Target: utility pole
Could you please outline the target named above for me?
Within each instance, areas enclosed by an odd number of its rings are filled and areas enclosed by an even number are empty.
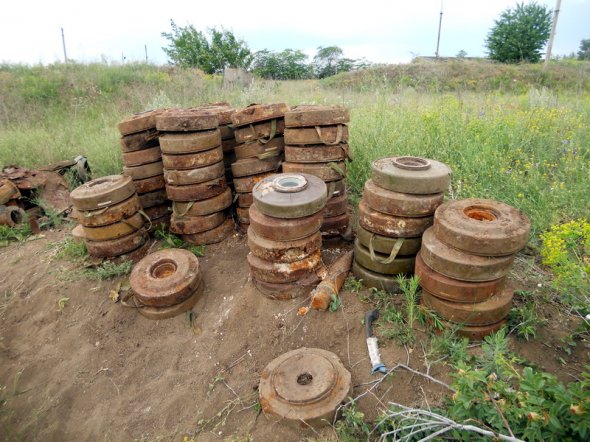
[[[439,19],[438,33],[436,50],[435,55],[436,58],[439,58],[439,47],[440,41],[441,29],[443,13],[443,1],[441,0],[441,7]]]
[[[122,51],[121,56],[122,66],[125,62],[125,57],[123,52]]]
[[[147,44],[144,45],[145,53],[145,63],[148,64],[148,57]]]
[[[64,57],[64,61],[66,65],[68,62],[65,40],[64,31],[63,26],[61,29],[62,42]]]
[[[556,0],[556,5],[554,11],[552,25],[549,39],[547,47],[546,55],[544,65],[544,69],[548,66],[550,61],[553,43],[556,31],[557,24],[560,8],[561,0]]]

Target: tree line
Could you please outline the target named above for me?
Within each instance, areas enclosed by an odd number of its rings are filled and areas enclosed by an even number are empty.
[[[236,37],[232,32],[225,29],[210,28],[205,32],[199,31],[191,25],[180,27],[171,19],[171,32],[163,32],[162,36],[168,40],[169,46],[163,48],[171,63],[180,66],[198,68],[209,74],[220,73],[227,67],[242,68],[265,78],[284,80],[316,78],[324,78],[340,73],[368,67],[371,63],[364,59],[353,59],[344,57],[343,50],[337,46],[318,47],[317,52],[311,60],[303,51],[296,49],[287,49],[280,51],[263,50],[252,52],[245,41]],[[507,8],[494,23],[485,41],[488,58],[503,63],[536,63],[540,61],[551,30],[551,11],[547,6],[531,2],[518,4],[513,8]],[[577,55],[580,60],[590,60],[590,39],[583,39]],[[467,54],[462,51],[456,56],[463,57]]]
[[[344,57],[343,50],[337,46],[318,47],[315,56],[310,61],[304,51],[293,49],[286,49],[282,51],[271,51],[266,49],[252,52],[245,41],[236,37],[231,31],[225,29],[210,28],[205,32],[199,31],[191,25],[180,27],[171,19],[171,32],[163,32],[162,36],[168,40],[170,46],[162,48],[168,57],[170,63],[184,67],[191,67],[200,69],[209,74],[221,73],[226,67],[239,68],[251,71],[260,77],[281,80],[317,78],[324,78],[339,73],[367,67],[371,64],[364,59],[353,59]]]

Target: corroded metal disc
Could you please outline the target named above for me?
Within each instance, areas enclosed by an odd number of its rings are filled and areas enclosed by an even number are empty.
[[[314,426],[331,424],[335,416],[338,407],[352,392],[351,376],[336,355],[325,350],[310,348],[301,348],[284,354],[269,363],[262,372],[259,388],[260,402],[264,413],[302,425],[301,421]]]
[[[241,159],[231,163],[231,167],[232,175],[237,178],[255,175],[268,172],[273,172],[277,171],[280,165],[280,160],[279,156],[275,156],[265,159],[260,159],[255,157],[251,158]]]
[[[159,161],[161,158],[161,151],[159,146],[153,147],[137,151],[122,154],[123,159],[123,163],[128,167],[138,166],[155,162]]]
[[[350,219],[350,215],[347,211],[345,213],[338,215],[330,217],[324,217],[322,222],[321,229],[323,236],[328,237],[332,237],[341,235],[345,234],[349,227]]]
[[[447,321],[441,319],[440,321],[443,326],[443,330],[434,329],[436,333],[439,333],[446,329],[454,330],[457,335],[467,337],[471,341],[481,341],[485,337],[497,331],[505,325],[508,321],[503,320],[496,323],[482,326],[478,326],[457,324]]]
[[[362,282],[365,287],[381,290],[392,293],[401,290],[395,276],[380,274],[367,269],[363,267],[355,260],[352,265],[352,272],[354,276]]]
[[[135,114],[127,117],[118,124],[118,128],[121,135],[128,135],[145,131],[156,128],[156,117],[166,110],[164,109],[157,109],[155,110],[151,110]]]
[[[230,218],[228,218],[220,225],[210,230],[204,232],[193,234],[182,235],[183,240],[188,243],[194,245],[205,245],[219,243],[229,236],[234,230],[234,221]]]
[[[141,194],[158,190],[165,189],[166,182],[165,181],[164,176],[165,175],[161,174],[156,176],[144,179],[138,180],[133,180],[133,184],[137,190],[138,194]]]
[[[163,154],[162,159],[163,167],[166,169],[180,170],[195,169],[212,165],[221,161],[224,159],[222,147],[220,145],[215,148],[194,153],[171,155]]]
[[[143,316],[149,319],[158,320],[172,318],[192,309],[203,295],[205,285],[202,280],[196,289],[190,296],[190,297],[179,303],[171,306],[163,307],[159,307],[145,306],[138,302],[136,302],[138,312]]]
[[[321,144],[332,145],[336,145],[342,142],[347,142],[349,134],[347,125],[340,124],[338,125],[319,126],[313,127],[285,128],[284,137],[286,145],[316,145]]]
[[[350,117],[348,109],[342,106],[332,105],[299,105],[290,109],[285,115],[285,125],[289,127],[301,127],[318,126],[340,124],[344,124],[349,122]]]
[[[297,261],[307,257],[321,248],[322,241],[321,234],[317,232],[308,237],[297,240],[287,241],[277,241],[269,240],[259,236],[251,227],[248,231],[248,245],[251,252],[259,258],[272,262],[276,262],[288,263]]]
[[[316,272],[322,266],[321,254],[319,250],[306,257],[297,261],[289,263],[275,263],[261,259],[251,253],[248,254],[247,259],[250,266],[252,277],[258,280],[271,283],[279,283],[294,282],[300,279],[305,278]]]
[[[283,118],[285,113],[290,109],[286,103],[274,103],[272,104],[252,104],[234,113],[231,118],[234,128],[258,122],[279,118]]]
[[[257,157],[267,157],[275,154],[280,155],[284,149],[284,141],[282,136],[280,137],[276,137],[266,143],[256,142],[245,144],[237,144],[234,149],[237,160],[241,159]]]
[[[475,302],[480,302],[500,292],[505,287],[506,277],[504,277],[490,281],[478,282],[468,282],[450,278],[443,275],[429,268],[418,253],[416,258],[415,273],[420,278],[419,282],[421,287],[436,296],[450,301],[470,303]]]
[[[140,180],[153,177],[163,175],[163,165],[162,161],[156,161],[156,162],[144,164],[137,166],[127,166],[123,167],[123,174],[129,176],[134,180]]]
[[[158,133],[155,129],[151,129],[145,131],[133,134],[122,136],[120,140],[121,148],[123,153],[132,152],[157,146],[159,145]]]
[[[253,284],[261,294],[271,299],[278,300],[288,300],[300,297],[307,297],[313,289],[317,286],[320,281],[319,276],[315,273],[295,282],[285,283],[268,283],[254,279],[252,280]]]
[[[487,256],[502,256],[516,253],[525,246],[528,240],[530,229],[530,221],[521,211],[504,203],[486,199],[467,199],[463,200],[452,200],[440,206],[436,211],[434,232],[441,241],[453,247],[476,255]]]
[[[449,246],[444,243],[437,238],[432,228],[428,228],[424,233],[422,240],[422,247],[420,253],[423,260],[426,265],[435,271],[450,278],[457,279],[463,281],[471,281],[475,282],[490,281],[504,277],[511,269],[514,259],[514,255],[495,257],[487,257],[474,255]]]
[[[166,190],[168,198],[172,201],[179,202],[199,201],[214,197],[221,194],[227,189],[227,185],[225,177],[220,177],[210,181],[194,184],[182,185],[178,186],[174,185],[166,185]]]
[[[341,180],[343,179],[346,173],[346,164],[343,160],[338,162],[318,163],[300,163],[284,162],[282,165],[283,172],[288,173],[303,173],[313,175],[326,182]]]
[[[70,197],[75,207],[79,210],[83,211],[101,209],[118,203],[131,197],[135,192],[134,184],[129,176],[117,175],[112,175],[99,178],[90,181],[83,184],[71,192]]]
[[[475,303],[459,303],[442,299],[437,297],[423,289],[421,293],[421,300],[423,305],[433,310],[444,319],[455,323],[474,326],[481,326],[495,324],[506,318],[512,306],[513,289],[507,285],[503,290],[483,301]]]
[[[387,255],[391,253],[399,238],[382,236],[368,231],[359,225],[356,230],[357,236],[360,243],[367,248],[373,248],[374,251]],[[414,238],[403,238],[403,242],[398,252],[399,255],[415,255],[419,252],[421,245],[421,237],[416,237]]]
[[[70,216],[83,226],[88,227],[97,227],[109,225],[130,217],[142,209],[138,196],[135,194],[129,198],[121,202],[101,209],[90,211],[79,211],[74,207]]]
[[[218,195],[203,200],[186,202],[180,202],[174,201],[172,206],[174,214],[178,219],[182,219],[183,217],[200,216],[208,215],[212,213],[222,211],[232,205],[232,194],[230,188],[226,186],[224,191]]]
[[[412,273],[414,270],[415,260],[415,256],[397,256],[393,261],[389,262],[387,260],[390,256],[376,252],[372,256],[367,248],[360,244],[360,243],[357,237],[354,244],[354,257],[356,261],[365,268],[377,273],[389,275],[394,275]]]
[[[219,129],[215,129],[206,131],[194,132],[166,133],[161,136],[159,140],[161,148],[161,152],[165,154],[182,154],[193,153],[208,150],[220,146],[222,142],[221,137],[221,133]]]
[[[139,200],[141,205],[144,209],[164,204],[167,202],[167,197],[165,189],[162,189],[154,191],[145,193],[139,195]]]
[[[211,214],[203,216],[195,216],[189,217],[187,216],[180,218],[173,214],[171,220],[170,231],[176,234],[183,234],[181,235],[201,233],[212,229],[222,224],[227,218],[225,212],[216,212]]]
[[[451,169],[445,164],[438,161],[417,157],[408,157],[395,157],[378,159],[371,164],[371,177],[373,182],[378,186],[395,192],[415,194],[429,194],[445,192],[451,181]]]
[[[249,176],[243,177],[238,178],[234,177],[233,182],[235,187],[235,191],[241,193],[251,193],[254,187],[257,183],[270,176],[274,175],[274,172],[270,172],[268,173],[263,173],[256,175]]]
[[[349,147],[347,143],[342,143],[335,145],[327,145],[293,146],[289,145],[284,147],[285,153],[285,160],[289,162],[300,163],[324,163],[334,161],[343,161],[348,158],[349,152]]]
[[[164,177],[168,185],[182,186],[184,185],[197,184],[213,180],[220,177],[224,176],[225,170],[224,163],[221,161],[211,165],[196,169],[182,170],[164,169]]]
[[[126,218],[112,224],[98,227],[89,227],[83,226],[85,234],[87,240],[96,241],[102,241],[114,239],[133,233],[143,227],[145,222],[144,216],[138,212],[128,218]]]
[[[156,307],[165,307],[178,304],[190,297],[202,280],[198,259],[193,253],[183,249],[165,249],[150,254],[144,258],[133,268],[129,281],[136,298],[144,305]]]
[[[192,109],[170,109],[159,114],[156,118],[156,127],[159,131],[174,132],[179,132],[198,131],[216,129],[219,124],[218,116],[213,113]]]
[[[426,229],[432,225],[433,217],[422,217],[418,218],[408,217],[402,217],[385,214],[372,209],[368,206],[364,200],[360,200],[358,214],[359,224],[368,231],[384,236],[400,238],[415,237],[420,236]]]
[[[261,122],[241,127],[234,129],[234,135],[237,143],[247,143],[261,140],[262,142],[269,141],[276,135],[283,135],[285,127],[283,119],[278,119],[275,121],[269,121]],[[272,130],[274,125],[274,131]]]
[[[318,212],[324,208],[327,200],[327,188],[325,183],[315,176],[306,174],[292,174],[284,173],[275,175],[259,182],[253,189],[254,204],[260,212],[268,216],[285,219],[290,219],[306,217]]]
[[[304,218],[288,219],[277,218],[265,215],[258,210],[254,204],[249,209],[249,216],[248,218],[252,225],[253,230],[260,236],[271,240],[280,241],[295,240],[307,237],[320,230],[323,219],[323,211],[318,212],[310,216]]]
[[[376,185],[372,180],[368,180],[365,184],[364,188],[363,199],[370,208],[386,214],[405,217],[415,217],[432,216],[437,208],[442,204],[444,197],[444,193],[440,193],[421,195],[395,192],[388,190]]]
[[[86,247],[90,256],[97,257],[113,257],[132,252],[142,246],[146,241],[148,236],[146,232],[142,230],[139,230],[128,235],[116,239],[101,241],[96,241],[86,240]]]

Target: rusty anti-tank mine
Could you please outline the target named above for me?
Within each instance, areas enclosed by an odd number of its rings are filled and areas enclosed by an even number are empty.
[[[315,427],[332,424],[337,412],[338,407],[352,392],[351,376],[336,355],[325,350],[314,348],[301,348],[285,353],[272,361],[262,370],[259,387],[259,395],[262,411],[267,415],[298,426],[311,426]]]

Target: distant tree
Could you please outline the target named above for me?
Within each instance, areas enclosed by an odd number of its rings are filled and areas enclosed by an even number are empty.
[[[343,50],[337,46],[320,47],[320,46],[313,60],[313,69],[317,77],[322,78],[334,75],[341,72],[345,72],[366,67],[371,64],[364,59],[358,60],[343,57]]]
[[[313,76],[312,68],[306,63],[307,59],[307,55],[300,50],[286,49],[280,52],[265,50],[259,51],[254,54],[254,59],[252,64],[253,72],[265,78],[270,78],[279,80],[300,79],[304,79]]]
[[[456,55],[457,58],[465,58],[467,56],[467,52],[463,49],[459,51]]]
[[[590,39],[582,39],[580,43],[580,48],[577,54],[579,60],[590,60]]]
[[[162,48],[168,57],[170,63],[185,67],[196,67],[210,74],[222,72],[227,67],[248,69],[252,60],[252,54],[245,42],[235,37],[233,33],[224,29],[211,28],[207,30],[209,40],[203,32],[197,30],[191,25],[184,27],[177,26],[175,22],[171,19],[171,32],[164,32],[160,34],[169,41],[169,46]]]
[[[499,19],[495,23],[487,37],[486,44],[491,59],[506,63],[530,62],[534,63],[540,61],[542,55],[541,51],[548,40],[551,26],[551,11],[545,6],[534,2],[528,4],[520,3],[513,9],[509,8],[502,12]]]
[[[315,55],[313,60],[314,70],[317,77],[322,78],[334,75],[339,72],[339,68],[344,66],[339,65],[343,55],[343,50],[337,46],[320,47],[320,46],[316,55]]]

